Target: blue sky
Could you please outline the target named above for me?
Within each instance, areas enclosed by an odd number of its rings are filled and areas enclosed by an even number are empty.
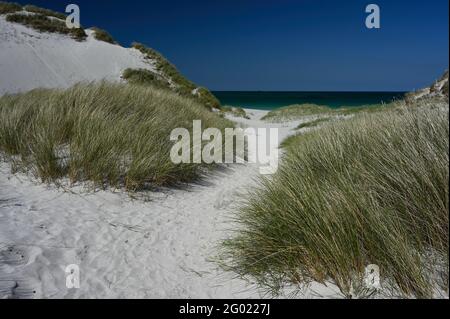
[[[81,22],[86,28],[93,25],[106,29],[123,45],[129,46],[132,41],[141,42],[161,52],[188,78],[213,90],[336,91],[407,91],[429,85],[448,68],[449,51],[448,34],[448,0],[411,1],[395,0],[344,0],[268,0],[150,1],[74,0],[70,2],[61,1],[17,0],[21,3],[30,3],[60,11],[69,3],[77,3],[81,10]],[[370,3],[377,3],[381,9],[381,29],[368,30],[365,26],[365,6]]]

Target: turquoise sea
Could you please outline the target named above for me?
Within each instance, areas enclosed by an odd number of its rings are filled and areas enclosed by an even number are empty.
[[[401,99],[406,92],[293,92],[241,91],[214,91],[213,93],[220,101],[222,105],[237,106],[245,108],[255,109],[270,110],[285,106],[296,104],[304,104],[308,103],[328,106],[332,108],[347,107],[354,107],[373,104],[388,103],[395,99]]]

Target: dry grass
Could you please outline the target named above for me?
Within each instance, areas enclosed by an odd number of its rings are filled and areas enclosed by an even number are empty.
[[[94,31],[94,38],[100,41],[106,42],[114,45],[118,44],[112,36],[106,31],[102,29],[95,27],[93,27],[90,29]]]
[[[324,124],[325,123],[333,120],[333,118],[329,117],[321,117],[314,120],[299,124],[296,129],[301,130],[299,129],[313,128]]]
[[[301,119],[306,116],[320,115],[327,116],[342,116],[356,114],[363,112],[368,113],[377,112],[392,108],[396,103],[391,103],[389,104],[366,105],[357,107],[351,107],[331,108],[327,106],[312,104],[293,105],[277,109],[270,112],[262,119],[266,121],[277,123]]]
[[[133,84],[147,86],[152,86],[166,89],[171,90],[170,84],[165,78],[158,74],[149,70],[145,69],[135,69],[127,68],[122,74],[122,78],[126,80],[128,83]]]
[[[155,61],[157,71],[173,83],[174,87],[172,89],[182,96],[193,98],[210,109],[215,108],[220,109],[221,105],[217,98],[207,89],[202,87],[198,87],[192,82],[187,79],[178,71],[176,67],[155,50],[147,47],[145,45],[138,43],[133,43],[132,47],[140,51],[149,59]]]
[[[303,284],[313,281],[323,282],[330,280],[337,284],[343,293],[349,296],[355,287],[362,287],[361,282],[365,267],[370,264],[379,264],[384,287],[390,287],[396,295],[424,298],[432,297],[434,288],[438,287],[448,292],[449,206],[449,117],[447,108],[429,106],[408,109],[404,108],[369,114],[362,113],[347,121],[327,125],[322,129],[295,137],[289,144],[280,169],[273,179],[263,179],[259,187],[251,191],[236,219],[238,230],[233,238],[225,242],[223,259],[226,267],[244,277],[252,277],[275,294],[286,284]]]
[[[191,129],[193,120],[201,120],[204,128],[211,127],[224,128],[233,126],[230,122],[207,110],[204,106],[165,90],[148,87],[102,83],[102,84],[79,85],[66,90],[35,90],[25,94],[0,97],[0,152],[7,155],[16,169],[27,171],[47,182],[53,182],[62,177],[69,177],[72,182],[83,181],[92,181],[98,187],[124,187],[128,190],[137,190],[149,188],[159,185],[170,185],[194,180],[201,177],[207,167],[206,165],[185,164],[177,165],[170,160],[170,150],[173,144],[169,139],[172,129],[179,127]]]
[[[33,5],[26,5],[24,8],[26,11],[38,14],[44,15],[50,17],[54,17],[63,20],[65,20],[67,16],[65,14],[58,12],[53,11],[48,9],[41,8]]]
[[[5,14],[14,13],[22,10],[22,6],[21,5],[16,3],[6,2],[0,1],[0,14]]]
[[[242,107],[227,106],[223,106],[220,111],[223,115],[228,114],[230,114],[236,117],[240,117],[244,118],[249,119],[249,117],[246,112]]]
[[[70,36],[78,41],[82,41],[86,39],[87,35],[83,28],[75,28],[71,29],[67,28],[65,21],[60,20],[40,14],[29,14],[31,15],[17,13],[7,15],[6,20],[13,23],[18,23],[34,29],[40,32],[44,32],[64,34]]]

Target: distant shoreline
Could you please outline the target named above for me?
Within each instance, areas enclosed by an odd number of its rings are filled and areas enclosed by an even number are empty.
[[[284,92],[280,91],[211,91],[220,101],[224,105],[228,105],[252,109],[267,110],[271,110],[290,105],[299,104],[314,104],[328,106],[332,108],[347,107],[357,107],[376,104],[388,103],[393,100],[403,98],[406,92],[364,92],[360,91],[354,92],[322,92],[288,91]]]

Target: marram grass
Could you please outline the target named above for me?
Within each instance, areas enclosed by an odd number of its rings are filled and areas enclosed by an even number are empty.
[[[274,123],[281,123],[287,121],[302,119],[306,116],[341,116],[352,115],[364,112],[365,113],[372,113],[386,110],[394,106],[397,103],[393,102],[388,104],[381,104],[367,105],[355,107],[348,107],[332,108],[323,105],[307,104],[292,105],[276,109],[270,112],[262,118],[263,120]]]
[[[173,129],[179,127],[191,129],[193,120],[201,120],[203,128],[212,127],[221,129],[234,126],[191,99],[186,99],[166,90],[132,85],[99,83],[77,85],[69,89],[39,89],[23,94],[0,97],[0,152],[13,162],[15,169],[30,172],[46,182],[53,182],[62,177],[69,177],[72,182],[90,181],[101,187],[124,187],[129,190],[137,190],[162,185],[167,185],[191,181],[200,177],[206,168],[199,164],[173,164],[170,158],[170,150],[174,142],[170,142],[170,134]]]
[[[262,179],[260,186],[252,190],[243,203],[240,212],[235,216],[238,229],[232,238],[225,242],[222,258],[226,268],[242,276],[255,279],[275,295],[285,285],[302,285],[311,281],[334,282],[346,296],[350,296],[355,287],[360,287],[365,267],[373,263],[380,267],[382,284],[398,296],[423,298],[432,297],[435,287],[448,292],[449,206],[448,194],[449,172],[449,131],[448,105],[446,109],[428,107],[396,110],[369,114],[360,114],[351,120],[328,125],[319,130],[298,136],[298,140],[289,142],[279,172],[272,178]]]

